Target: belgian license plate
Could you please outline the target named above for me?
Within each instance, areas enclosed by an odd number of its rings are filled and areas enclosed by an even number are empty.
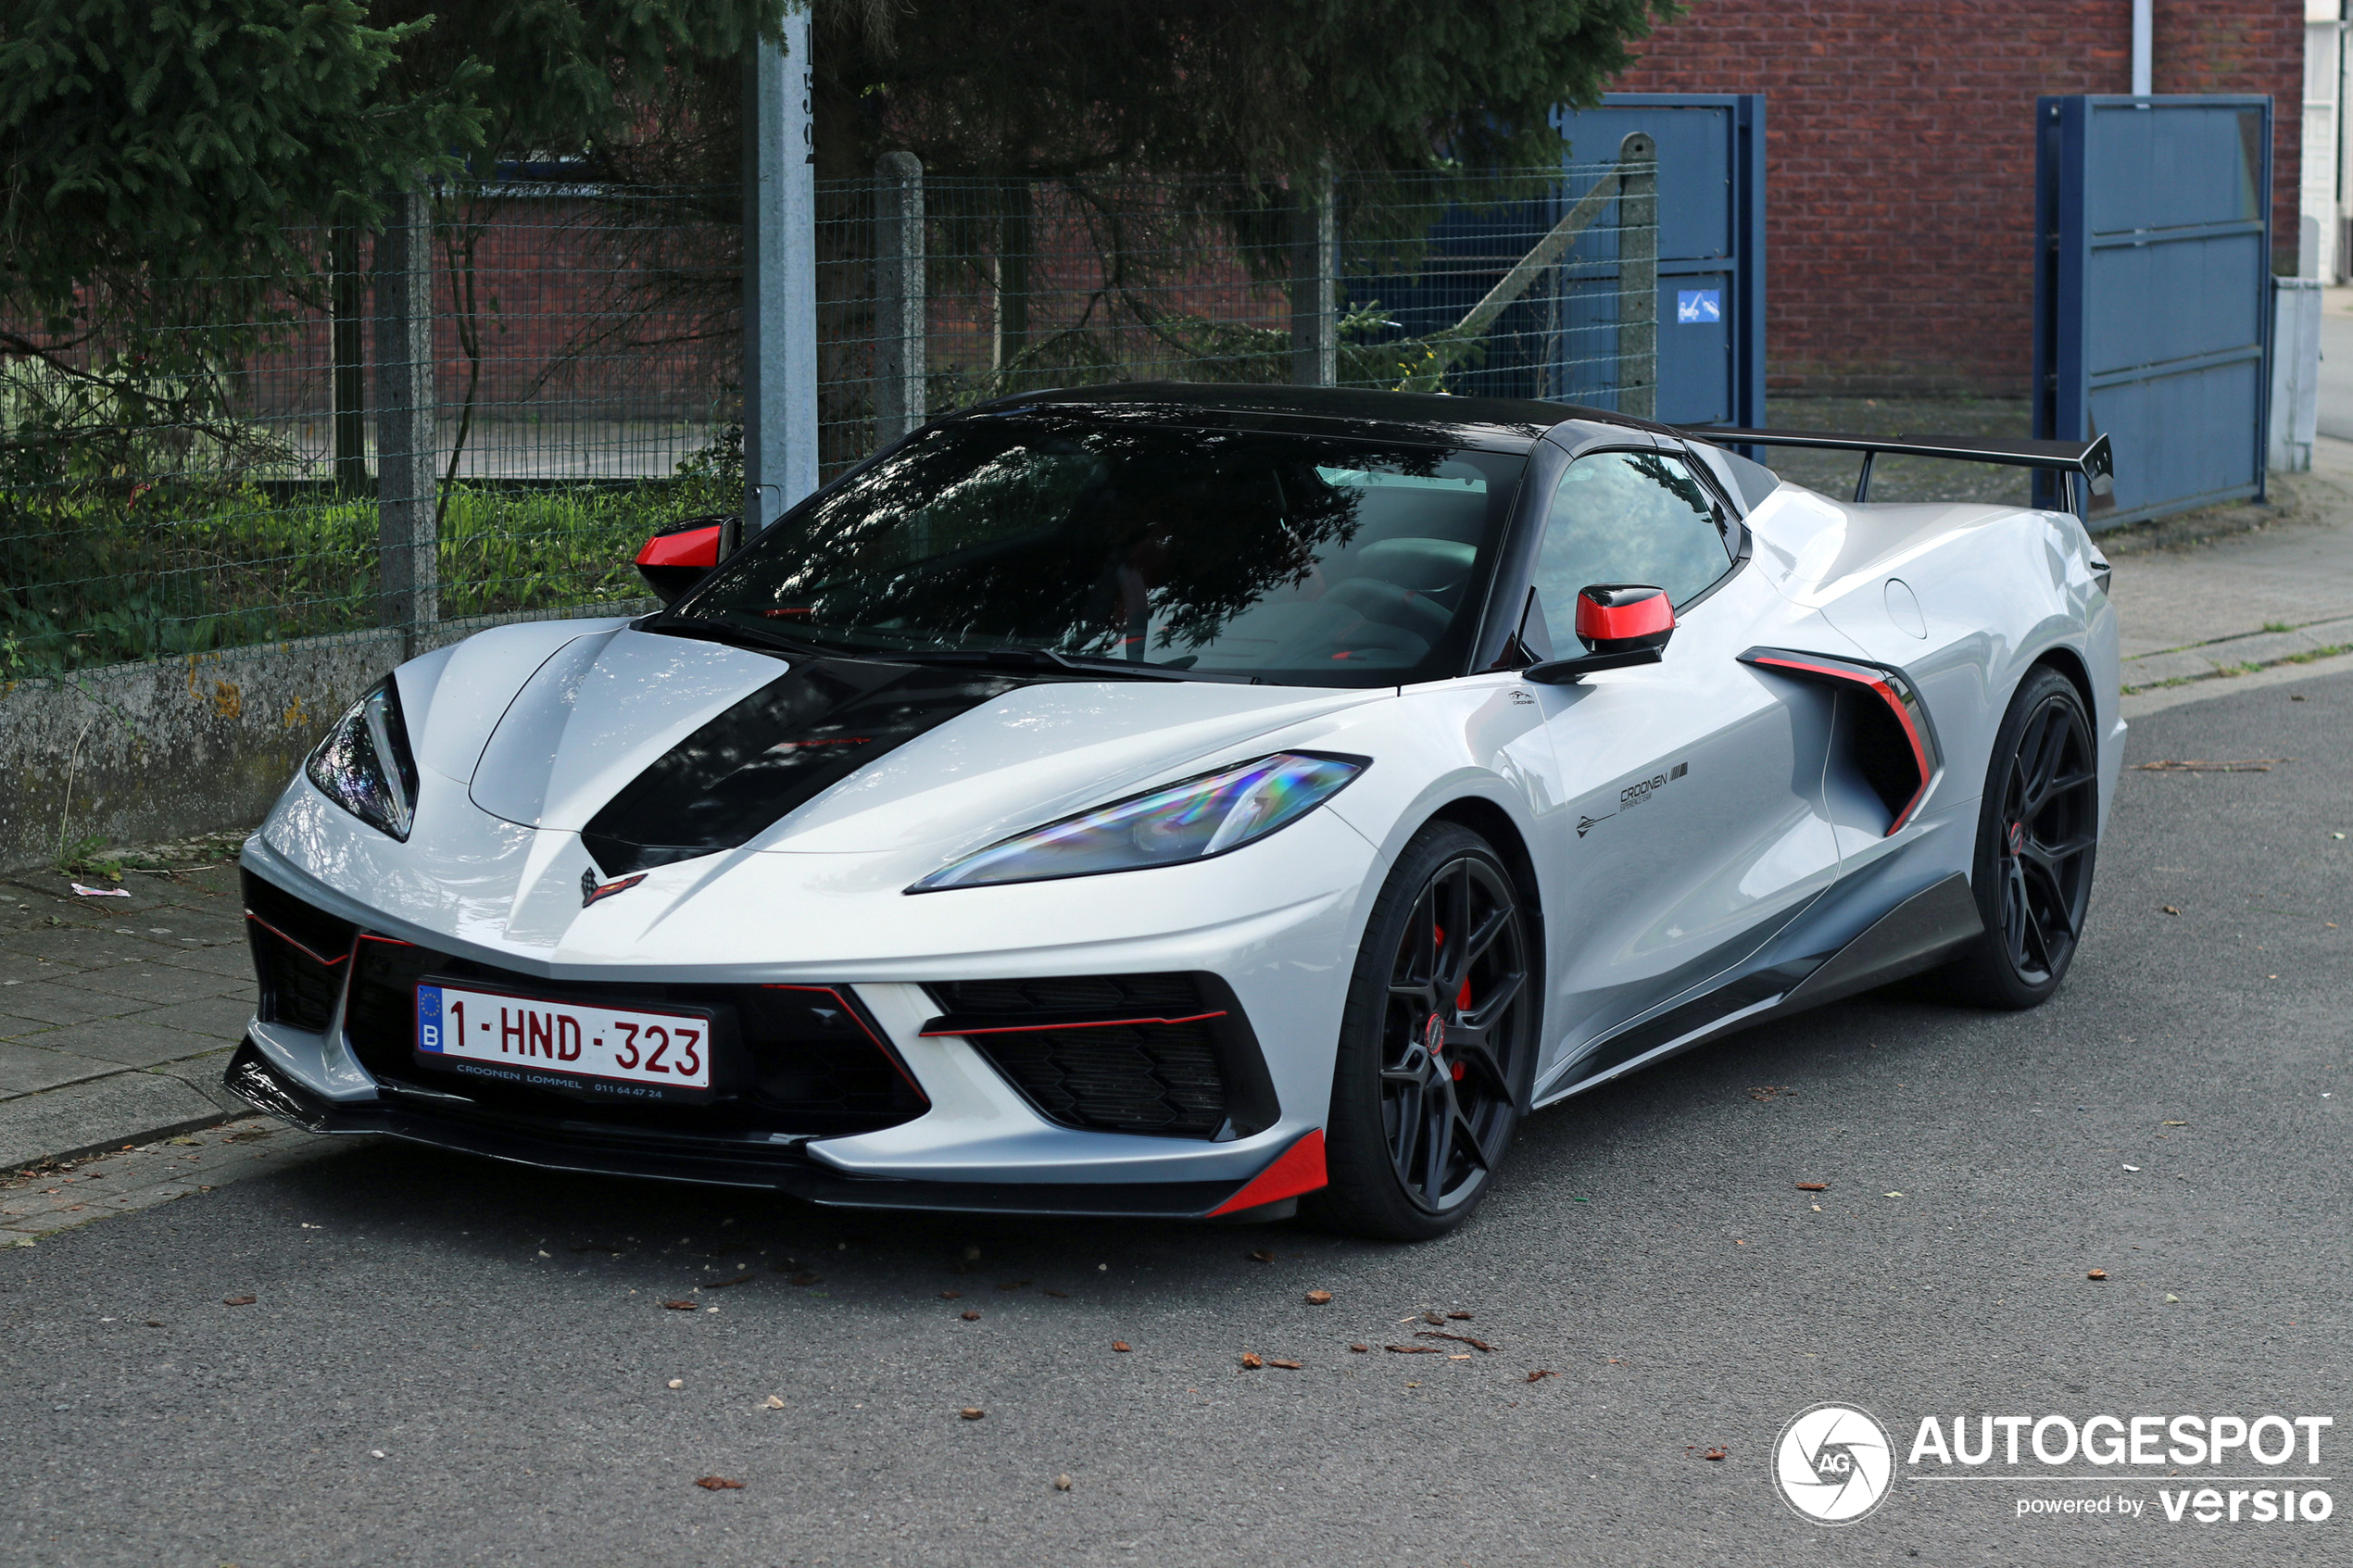
[[[419,1059],[466,1075],[623,1098],[704,1098],[711,1087],[711,1015],[698,1011],[606,1008],[427,981],[416,992],[416,1047]]]

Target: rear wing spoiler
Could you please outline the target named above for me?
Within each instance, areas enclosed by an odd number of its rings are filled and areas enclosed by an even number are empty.
[[[2068,475],[2069,509],[2086,516],[2090,495],[2107,495],[2113,491],[2113,453],[2108,436],[2102,433],[2086,442],[2060,440],[1983,440],[1972,437],[1932,435],[1883,437],[1708,426],[1677,426],[1681,434],[1722,445],[1770,445],[1861,452],[1863,459],[1853,500],[1867,503],[1875,457],[1884,453],[1978,462],[2059,472]]]

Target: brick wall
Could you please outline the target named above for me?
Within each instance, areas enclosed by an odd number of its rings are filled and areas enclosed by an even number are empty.
[[[1957,392],[2022,396],[2032,373],[2033,107],[2037,94],[2129,92],[2132,0],[1692,0],[1689,13],[1642,44],[1642,61],[1612,86],[1620,91],[1767,94],[1769,384],[1781,393]],[[2158,94],[2268,93],[2274,98],[2273,243],[2293,258],[2297,230],[2303,39],[2302,0],[2154,0],[2153,88]]]

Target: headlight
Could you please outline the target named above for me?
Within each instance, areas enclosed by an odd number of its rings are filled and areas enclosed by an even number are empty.
[[[394,679],[387,677],[339,719],[307,760],[305,772],[312,784],[334,803],[404,843],[410,832],[419,777],[410,751]]]
[[[1180,782],[1051,823],[972,854],[907,888],[909,893],[1099,874],[1207,859],[1240,847],[1290,824],[1330,797],[1369,766],[1369,759],[1280,753]]]

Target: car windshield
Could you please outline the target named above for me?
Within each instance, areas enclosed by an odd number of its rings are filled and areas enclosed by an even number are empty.
[[[932,430],[793,510],[677,606],[671,619],[855,656],[1117,660],[1136,671],[1322,685],[1381,685],[1459,672],[1524,458],[1468,448],[1033,415],[962,420]]]

